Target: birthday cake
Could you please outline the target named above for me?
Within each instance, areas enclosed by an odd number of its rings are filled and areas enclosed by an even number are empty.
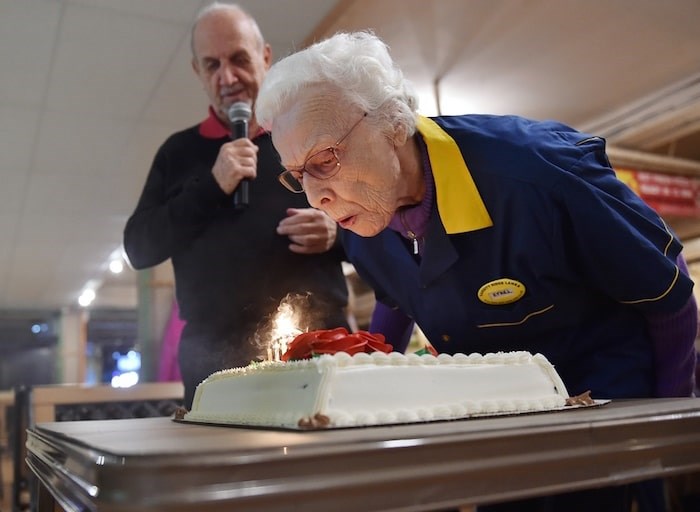
[[[266,361],[214,373],[197,386],[191,410],[184,415],[184,421],[299,429],[335,428],[450,420],[480,416],[554,410],[565,406],[569,397],[564,385],[554,368],[543,355],[518,352],[479,354],[404,354],[393,352],[382,336],[363,332],[350,334],[337,330],[307,332],[295,338],[280,361]]]

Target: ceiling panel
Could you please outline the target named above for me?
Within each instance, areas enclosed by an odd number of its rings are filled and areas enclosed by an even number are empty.
[[[141,117],[144,122],[151,122],[155,121],[165,123],[170,127],[175,126],[182,128],[193,125],[206,116],[207,112],[208,100],[191,66],[191,53],[188,37],[182,37],[172,57],[164,68],[156,86],[153,90],[148,102],[142,108]],[[162,142],[162,138],[158,143]]]
[[[17,170],[9,169],[2,171],[3,181],[0,187],[0,216],[11,215],[19,215],[22,210],[23,202],[27,180],[26,172],[18,169]]]
[[[16,213],[0,210],[0,240],[6,241],[0,244],[0,288],[3,284],[6,272],[9,267],[9,263],[13,253],[14,245],[13,241],[19,220],[19,213]]]
[[[36,148],[35,141],[35,135],[38,129],[39,118],[38,109],[28,108],[24,106],[19,106],[10,102],[0,102],[0,156],[0,173],[14,173],[18,171],[25,172],[30,167],[33,157],[33,152]],[[12,73],[0,73],[1,76]]]
[[[35,228],[36,215],[45,215],[53,220],[69,217],[73,223],[77,220],[79,224],[83,224],[86,217],[91,218],[91,222],[112,216],[119,215],[123,210],[123,206],[119,202],[125,199],[120,190],[114,188],[115,184],[121,186],[120,180],[112,176],[103,177],[97,176],[82,176],[77,173],[73,173],[62,176],[55,175],[45,176],[33,176],[26,194],[26,201],[32,206],[28,209],[32,212],[24,223],[23,228],[30,229]],[[65,232],[52,233],[52,238],[58,240],[67,237]],[[76,236],[83,237],[86,235],[76,233]]]
[[[60,23],[61,3],[54,0],[0,0],[0,62],[3,71],[0,75],[0,105],[20,105],[24,108],[31,107],[37,108],[42,104],[54,54],[53,50]]]
[[[104,120],[106,116],[121,118],[137,117],[148,99],[173,51],[183,36],[182,25],[151,17],[143,17],[114,10],[80,4],[67,3],[62,17],[60,34],[58,38],[47,97],[47,106],[49,110],[67,113],[85,112]]]
[[[71,0],[70,3],[77,6],[96,7],[122,14],[150,19],[155,19],[182,25],[188,26],[190,22],[200,7],[207,4],[207,0],[109,0]],[[110,12],[105,12],[105,16],[110,16]]]
[[[63,176],[71,174],[86,176],[102,176],[110,173],[121,156],[129,139],[133,124],[120,119],[102,119],[97,116],[86,114],[69,115],[65,112],[50,112],[43,117],[35,148],[32,174],[43,176]]]

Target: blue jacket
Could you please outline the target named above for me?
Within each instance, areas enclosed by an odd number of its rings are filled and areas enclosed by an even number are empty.
[[[419,119],[418,131],[426,144],[435,184],[436,205],[431,216],[420,260],[415,259],[400,234],[388,228],[373,238],[363,238],[345,230],[343,237],[347,256],[383,303],[397,307],[414,319],[438,352],[462,353],[519,350],[544,353],[556,367],[572,395],[591,389],[595,398],[651,397],[653,384],[652,349],[643,314],[679,311],[692,294],[692,283],[674,263],[682,247],[662,219],[616,177],[607,159],[603,139],[583,134],[557,122],[537,122],[513,116],[472,115]]]

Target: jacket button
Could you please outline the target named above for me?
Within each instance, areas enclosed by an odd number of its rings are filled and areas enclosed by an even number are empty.
[[[442,334],[441,337],[442,341],[445,342],[449,342],[451,338],[450,335],[446,334]]]

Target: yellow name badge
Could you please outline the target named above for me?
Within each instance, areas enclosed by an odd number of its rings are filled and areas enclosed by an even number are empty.
[[[490,281],[481,287],[478,292],[478,297],[481,302],[491,305],[503,305],[512,303],[522,298],[526,290],[525,286],[520,281],[506,278]]]

